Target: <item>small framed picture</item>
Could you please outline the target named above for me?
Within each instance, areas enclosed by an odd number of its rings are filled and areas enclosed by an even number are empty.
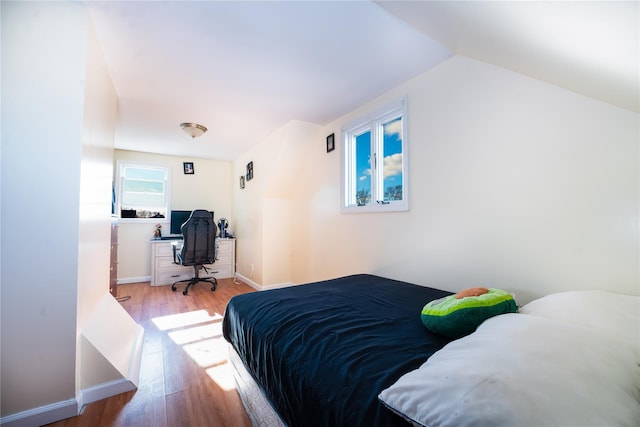
[[[244,189],[245,187],[245,176],[240,176],[240,189]]]
[[[333,132],[331,135],[327,136],[326,141],[326,146],[327,154],[335,149],[335,135]]]
[[[252,161],[247,164],[246,173],[246,180],[249,181],[252,179],[253,179],[253,163]]]
[[[183,164],[184,174],[194,174],[194,163],[192,162],[184,162]]]

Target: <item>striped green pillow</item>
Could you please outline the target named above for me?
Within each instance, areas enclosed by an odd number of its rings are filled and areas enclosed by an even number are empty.
[[[485,320],[496,315],[517,312],[517,305],[512,295],[505,291],[499,289],[489,288],[488,292],[482,295],[466,297],[458,299],[453,295],[427,303],[422,310],[421,315],[422,323],[430,330],[441,335],[453,338],[459,338],[471,333]]]

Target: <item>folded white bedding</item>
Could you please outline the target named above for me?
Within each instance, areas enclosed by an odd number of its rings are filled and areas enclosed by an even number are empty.
[[[474,333],[447,345],[418,369],[406,374],[378,396],[384,404],[416,425],[425,426],[632,426],[640,426],[640,298],[601,292],[572,292],[545,297],[522,308],[520,313],[500,315],[487,320]]]

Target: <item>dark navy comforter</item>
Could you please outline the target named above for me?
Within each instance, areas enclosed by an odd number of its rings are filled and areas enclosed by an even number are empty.
[[[290,427],[305,426],[385,426],[406,425],[405,421],[383,406],[377,399],[378,394],[405,373],[417,368],[450,340],[430,332],[420,323],[421,308],[429,301],[446,296],[449,292],[370,275],[355,275],[327,281],[286,288],[234,296],[228,304],[223,321],[223,334],[237,352],[280,416]]]

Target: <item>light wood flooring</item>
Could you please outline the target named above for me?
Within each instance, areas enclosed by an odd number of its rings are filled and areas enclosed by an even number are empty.
[[[183,286],[179,286],[178,291],[172,292],[170,286],[150,286],[148,282],[118,286],[118,298],[125,309],[145,330],[139,386],[137,391],[128,392],[88,404],[81,415],[48,425],[52,427],[100,426],[140,426],[159,427],[194,426],[250,427],[251,423],[236,392],[227,359],[226,342],[222,336],[221,321],[228,300],[235,295],[255,291],[245,283],[234,283],[233,279],[220,279],[216,291],[211,292],[207,283],[200,283],[191,288],[187,297],[182,294]]]

